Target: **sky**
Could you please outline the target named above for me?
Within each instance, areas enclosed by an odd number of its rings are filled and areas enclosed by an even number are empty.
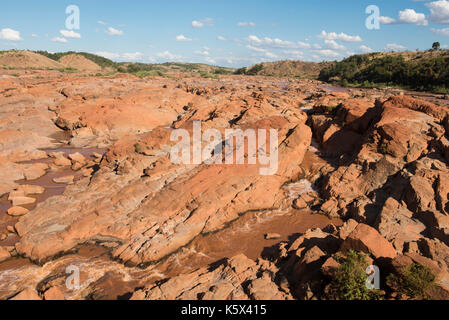
[[[167,0],[163,1],[147,0],[78,0],[63,1],[45,0],[15,0],[3,2],[0,14],[0,50],[16,49],[45,50],[50,52],[81,51],[93,53],[118,61],[132,61],[150,63],[158,63],[175,61],[202,63],[231,67],[251,66],[257,63],[282,60],[325,61],[340,60],[350,55],[375,51],[414,50],[428,50],[436,40],[444,47],[449,49],[449,0],[424,1],[420,0],[322,0],[318,1],[292,0]],[[366,9],[370,5],[377,6],[378,12]],[[80,12],[77,20],[77,10],[71,10],[75,5]]]

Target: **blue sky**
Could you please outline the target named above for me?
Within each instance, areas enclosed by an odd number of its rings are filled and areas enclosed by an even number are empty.
[[[338,60],[352,54],[372,51],[429,49],[434,41],[438,41],[445,47],[449,48],[449,0],[422,1],[414,0],[337,0],[304,1],[300,0],[194,0],[140,1],[96,0],[62,1],[46,0],[34,1],[16,0],[4,2],[0,14],[0,50],[15,49],[47,50],[53,52],[73,50],[96,53],[118,61],[162,62],[171,61],[199,62],[233,67],[248,66],[259,62],[289,59],[309,61]],[[381,26],[379,30],[370,30],[364,25],[368,15],[365,11],[368,5],[379,6]],[[69,30],[66,24],[66,7],[74,4],[80,9],[80,29]]]

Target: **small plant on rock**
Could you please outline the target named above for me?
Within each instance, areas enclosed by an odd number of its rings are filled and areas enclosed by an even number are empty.
[[[368,274],[366,272],[368,265],[367,260],[367,255],[363,253],[351,250],[344,256],[336,256],[336,260],[341,264],[335,271],[329,287],[328,296],[330,299],[337,300],[379,300],[381,297],[380,293],[376,290],[369,289],[367,285]]]
[[[140,154],[141,152],[142,154],[143,150],[142,146],[138,143],[137,142],[134,146],[135,150],[135,152]]]
[[[387,284],[396,291],[401,294],[411,298],[412,299],[429,299],[427,292],[435,285],[436,277],[428,267],[415,263],[402,268],[398,274],[391,274],[387,279]]]

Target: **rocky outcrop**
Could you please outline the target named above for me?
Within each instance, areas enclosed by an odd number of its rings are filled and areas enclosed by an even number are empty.
[[[301,299],[328,299],[327,289],[344,256],[351,250],[367,253],[368,262],[381,266],[383,273],[398,272],[400,266],[418,263],[428,266],[440,276],[436,298],[445,296],[445,272],[449,264],[449,130],[447,108],[404,96],[388,96],[387,91],[371,90],[328,92],[319,87],[320,83],[303,80],[290,80],[287,85],[263,78],[224,77],[223,81],[188,79],[184,80],[166,79],[142,80],[125,75],[108,78],[70,77],[66,80],[49,78],[44,84],[31,79],[9,80],[0,79],[0,102],[4,107],[0,124],[0,196],[5,213],[0,220],[0,261],[6,263],[18,256],[30,259],[34,264],[12,274],[18,279],[12,286],[1,285],[1,297],[58,300],[69,298],[114,299],[126,297],[136,299],[253,299],[272,300]],[[285,214],[295,217],[305,211],[342,219],[346,222],[289,236],[289,240],[265,249],[258,260],[239,255],[197,268],[162,268],[171,259],[176,260],[180,252],[190,251],[200,256],[190,244],[197,239],[226,228],[246,215]],[[225,165],[198,163],[179,165],[170,160],[170,152],[176,143],[169,138],[175,129],[184,129],[192,135],[194,121],[201,121],[202,129],[215,129],[223,136],[226,129],[277,129],[279,162],[275,175],[260,175],[261,164]],[[84,274],[83,288],[75,293],[65,291],[63,271],[68,264],[87,265],[94,274]],[[107,147],[107,152],[90,156],[80,150],[46,150],[60,146],[61,141],[65,146]],[[105,250],[103,255],[84,257],[80,253],[87,244]],[[276,230],[264,230],[259,239],[268,242],[285,237]],[[244,148],[244,159],[250,158],[249,148]],[[60,193],[52,196],[51,189],[62,188]],[[225,146],[230,142],[223,139],[216,146]],[[40,178],[47,186],[33,185]]]

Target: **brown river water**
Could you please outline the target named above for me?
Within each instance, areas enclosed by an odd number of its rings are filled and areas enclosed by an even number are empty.
[[[189,272],[216,262],[242,253],[254,260],[270,253],[270,248],[282,241],[286,241],[294,239],[300,234],[311,228],[324,227],[331,223],[338,225],[342,224],[340,220],[332,220],[320,215],[315,215],[305,211],[300,211],[293,209],[282,211],[275,211],[253,212],[247,214],[230,224],[224,229],[214,233],[200,236],[195,239],[188,245],[155,265],[148,266],[144,269],[126,267],[111,259],[109,249],[92,245],[79,246],[76,252],[56,259],[42,266],[35,265],[25,258],[12,258],[0,264],[0,298],[5,298],[24,286],[36,286],[39,280],[60,269],[62,273],[68,264],[81,266],[83,271],[81,279],[85,287],[100,278],[108,276],[107,280],[102,282],[103,290],[103,295],[96,298],[109,299],[117,299],[122,295],[132,291],[140,279],[151,282]],[[45,187],[45,192],[41,195],[34,196],[37,200],[35,204],[26,206],[30,211],[39,203],[50,197],[63,194],[67,185],[55,184],[52,178],[75,175],[75,180],[81,175],[67,167],[55,170],[50,170],[45,176],[33,181],[17,181],[21,184],[38,185]],[[14,225],[19,219],[7,215],[6,211],[12,206],[6,196],[0,199],[0,231]],[[107,150],[101,149],[79,149],[62,148],[53,150],[45,150],[49,152],[63,152],[67,154],[78,152],[89,158],[94,152],[102,154]],[[305,179],[300,182],[287,187],[293,198],[297,192],[306,191],[311,187]],[[8,238],[0,242],[0,246],[13,246],[19,240],[17,235],[9,234]],[[84,296],[82,290],[77,292],[68,291],[64,292],[67,299],[78,299]],[[265,240],[266,233],[275,233],[280,235],[279,239]],[[52,162],[51,158],[32,162]],[[311,153],[308,158],[313,157]]]

